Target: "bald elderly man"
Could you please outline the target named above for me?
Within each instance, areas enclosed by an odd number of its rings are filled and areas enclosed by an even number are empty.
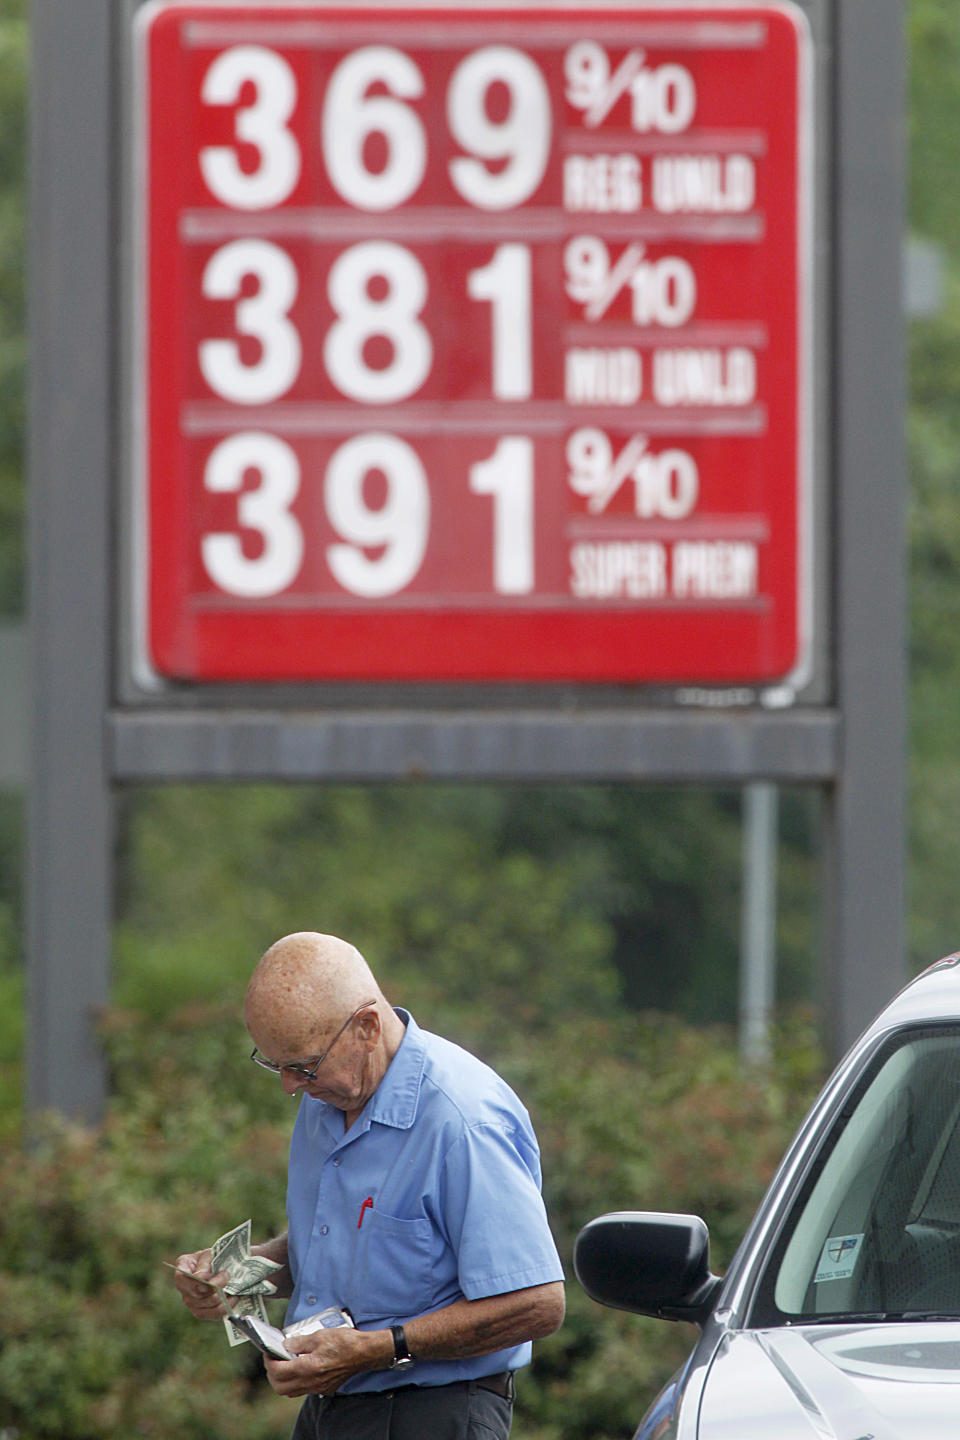
[[[516,1095],[490,1068],[456,1045],[420,1029],[408,1011],[389,1006],[364,958],[351,944],[332,936],[305,931],[279,939],[263,956],[249,983],[243,1011],[257,1063],[276,1074],[288,1095],[303,1094],[291,1141],[287,1196],[288,1232],[254,1248],[282,1265],[278,1294],[289,1296],[286,1325],[332,1305],[348,1308],[358,1328],[322,1330],[289,1342],[296,1359],[264,1361],[271,1386],[281,1395],[305,1398],[291,1440],[485,1440],[510,1434],[514,1372],[529,1361],[532,1341],[556,1331],[564,1317],[563,1272],[541,1199],[539,1152],[528,1114]],[[192,1314],[216,1319],[225,1309],[211,1285],[210,1250],[180,1256],[175,1281]]]

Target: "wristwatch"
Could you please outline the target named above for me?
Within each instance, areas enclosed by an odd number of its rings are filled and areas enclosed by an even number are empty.
[[[394,1325],[390,1327],[394,1345],[394,1358],[389,1368],[394,1369],[407,1369],[415,1363],[414,1358],[410,1352],[402,1325]]]

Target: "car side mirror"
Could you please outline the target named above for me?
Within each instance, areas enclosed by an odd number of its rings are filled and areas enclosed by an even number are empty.
[[[704,1323],[711,1312],[722,1282],[709,1271],[709,1236],[706,1224],[698,1216],[649,1212],[611,1212],[592,1221],[578,1234],[574,1250],[574,1269],[581,1286],[592,1299],[611,1307],[660,1318]]]

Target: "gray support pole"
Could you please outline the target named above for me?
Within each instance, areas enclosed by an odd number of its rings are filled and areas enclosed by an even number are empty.
[[[111,453],[110,367],[111,275],[114,253],[110,161],[113,145],[110,0],[42,0],[32,6],[30,316],[32,360],[29,435],[31,613],[34,710],[28,877],[29,1026],[27,1064],[27,1104],[91,1119],[99,1112],[105,1094],[104,1069],[95,1034],[94,1011],[107,997],[111,915],[111,803],[103,740],[103,719],[108,699],[109,574],[108,518]]]
[[[836,384],[837,682],[842,716],[839,776],[830,807],[828,867],[829,906],[826,1013],[832,1022],[834,1049],[842,1050],[904,978],[904,811],[906,662],[904,516],[906,486],[904,444],[905,382],[901,288],[905,134],[903,0],[840,0],[836,7],[835,193],[836,197]]]
[[[739,1019],[739,1049],[742,1060],[748,1064],[766,1064],[770,1058],[770,1027],[775,997],[776,951],[776,897],[778,794],[774,784],[756,782],[743,788],[743,863]]]

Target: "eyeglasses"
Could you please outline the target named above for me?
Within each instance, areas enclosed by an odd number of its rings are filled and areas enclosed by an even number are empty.
[[[362,1011],[375,1005],[377,1000],[367,1001],[351,1014],[334,1036],[324,1052],[319,1057],[311,1068],[297,1064],[280,1064],[264,1057],[255,1046],[250,1057],[253,1062],[273,1074],[289,1073],[299,1079],[313,1081],[321,1065],[339,1038]]]

